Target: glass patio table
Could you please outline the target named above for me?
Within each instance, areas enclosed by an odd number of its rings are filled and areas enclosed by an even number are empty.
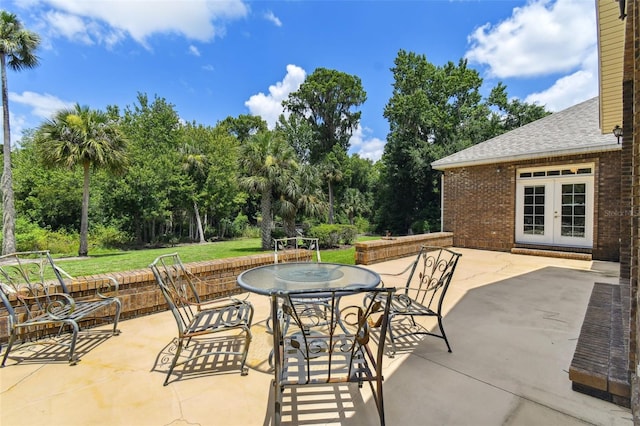
[[[364,290],[377,287],[381,281],[380,277],[377,273],[359,266],[329,263],[297,262],[272,264],[254,268],[241,273],[237,279],[239,286],[247,291],[263,295],[297,295],[294,297],[302,297],[307,294],[311,297],[319,297],[324,292],[330,292],[334,290]]]

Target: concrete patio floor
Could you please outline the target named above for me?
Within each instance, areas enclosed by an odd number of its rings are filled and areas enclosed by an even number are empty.
[[[448,354],[444,341],[431,337],[403,341],[405,349],[392,358],[385,357],[384,400],[388,426],[434,425],[632,425],[632,416],[628,409],[572,391],[568,371],[594,282],[618,283],[618,264],[538,257],[456,248],[462,255],[448,295],[444,324],[453,352]],[[182,376],[173,375],[171,384],[163,386],[170,343],[177,333],[172,315],[167,312],[121,322],[121,336],[109,337],[106,327],[87,331],[78,341],[81,362],[75,366],[45,357],[61,355],[37,345],[38,355],[19,363],[11,358],[0,372],[0,424],[4,426],[31,425],[209,425],[271,425],[271,378],[266,360],[271,344],[271,336],[264,332],[269,303],[266,297],[248,296],[256,308],[249,359],[249,375],[242,377],[233,367],[233,359],[219,365],[189,367]],[[285,395],[285,425],[375,425],[379,420],[367,384],[360,390],[355,384],[298,389]],[[367,267],[380,273],[401,272],[413,258],[404,258]],[[403,278],[382,276],[386,286],[401,286]],[[435,324],[426,322],[422,325],[430,328]]]

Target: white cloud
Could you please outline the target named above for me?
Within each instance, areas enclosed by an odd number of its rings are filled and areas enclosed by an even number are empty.
[[[29,91],[26,91],[21,94],[10,92],[9,95],[9,100],[12,102],[21,104],[31,108],[31,114],[45,119],[49,119],[58,111],[65,108],[70,108],[74,106],[73,102],[64,101],[57,97],[46,93],[42,94]]]
[[[44,19],[48,25],[52,34],[56,35],[88,45],[94,44],[90,33],[90,29],[80,17],[61,12],[51,11],[44,15]]]
[[[596,22],[595,3],[582,0],[535,0],[522,7],[514,8],[512,16],[496,25],[486,24],[478,28],[468,37],[471,47],[466,56],[471,63],[488,65],[488,75],[501,78],[547,75],[560,72],[570,72],[580,66],[591,53],[597,49]]]
[[[370,134],[371,130],[365,127],[359,125],[353,134],[350,140],[350,153],[357,154],[362,158],[366,158],[375,162],[379,160],[383,154],[386,141],[374,137],[374,138],[367,139],[366,134]]]
[[[250,97],[245,103],[252,115],[260,116],[267,122],[269,129],[273,129],[279,116],[284,113],[287,117],[281,102],[286,99],[291,92],[297,91],[306,78],[306,74],[305,70],[298,66],[289,64],[286,68],[287,73],[281,82],[277,82],[276,84],[269,86],[269,94],[259,93]]]
[[[10,117],[11,142],[12,146],[16,146],[21,139],[22,133],[25,130],[27,121],[25,116],[21,114],[14,114],[10,113],[9,119]]]
[[[246,17],[250,8],[241,0],[200,0],[178,1],[156,0],[40,0],[40,4],[44,4],[55,9],[44,18],[52,27],[54,33],[88,44],[92,42],[102,42],[110,46],[119,41],[127,34],[143,46],[148,47],[146,39],[155,34],[178,34],[186,38],[205,42],[224,35],[224,21]]]
[[[558,111],[598,95],[597,44],[595,3],[582,0],[531,0],[525,6],[514,8],[511,17],[494,25],[488,23],[476,29],[468,38],[471,47],[464,56],[472,63],[487,66],[487,73],[490,77],[505,78],[534,78],[542,76],[553,76],[558,79],[549,88],[525,97],[525,102],[543,105],[549,110]]]
[[[276,17],[272,11],[268,11],[264,16],[265,19],[271,22],[278,27],[280,27],[283,25],[282,24],[281,20],[277,17]]]
[[[194,45],[190,45],[188,50],[190,54],[198,57],[201,56],[199,49],[195,46]]]
[[[586,60],[581,69],[571,74],[558,79],[551,87],[541,92],[529,94],[525,99],[525,102],[543,105],[550,111],[560,111],[587,99],[589,99],[598,95],[598,69],[597,52],[593,52],[591,56]]]
[[[40,123],[30,123],[28,117],[36,116],[45,119],[50,119],[58,110],[73,107],[74,103],[65,101],[47,93],[43,94],[27,91],[20,94],[13,92],[9,92],[9,101],[13,104],[10,113],[10,118],[11,140],[14,145],[18,144],[22,136],[23,131],[28,128],[34,127]],[[18,110],[30,110],[28,115],[21,112],[15,112]],[[15,104],[21,104],[17,108]]]
[[[211,72],[215,70],[214,66],[210,64],[209,64],[202,66],[202,68],[203,70]]]

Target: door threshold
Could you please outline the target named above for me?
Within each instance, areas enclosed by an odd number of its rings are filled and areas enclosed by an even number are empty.
[[[515,247],[511,249],[511,253],[516,254],[520,254],[527,255],[548,257],[590,261],[592,260],[592,255],[589,249],[589,252],[583,252],[560,250],[556,250],[552,248],[545,249],[537,248]]]

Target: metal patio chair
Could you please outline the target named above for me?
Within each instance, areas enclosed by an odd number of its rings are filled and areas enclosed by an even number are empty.
[[[176,350],[164,382],[166,387],[176,366],[185,364],[198,358],[219,355],[231,355],[240,357],[240,367],[241,375],[248,375],[248,369],[245,365],[252,336],[250,329],[254,310],[251,302],[231,297],[226,297],[202,302],[197,290],[197,286],[206,285],[185,268],[177,253],[158,256],[150,266],[156,281],[177,323],[178,331]],[[191,353],[184,359],[180,360],[181,352],[194,340],[199,340],[209,339],[215,336],[229,335],[234,331],[239,332],[244,335],[242,350],[225,350],[226,346],[213,345],[205,346],[203,350]]]
[[[9,337],[1,365],[3,368],[15,343],[20,339],[24,343],[38,345],[51,344],[69,347],[68,361],[70,365],[75,365],[79,360],[75,353],[76,345],[82,321],[97,321],[106,320],[113,323],[113,335],[119,335],[118,325],[121,309],[121,302],[117,296],[118,282],[113,277],[84,277],[76,280],[55,264],[48,251],[27,251],[0,256],[0,297],[8,314],[7,318]],[[89,295],[80,299],[71,296],[67,285],[75,282],[82,283],[82,292]],[[66,334],[70,333],[70,341]]]
[[[274,263],[285,261],[281,251],[288,250],[295,250],[295,255],[290,261],[312,261],[321,262],[321,257],[319,247],[319,238],[303,237],[288,237],[284,238],[273,239],[274,249]]]
[[[319,239],[310,237],[285,237],[287,238],[273,239],[274,247],[274,263],[297,262],[321,262],[321,256],[319,248]],[[308,297],[306,298],[293,298],[294,304],[300,315],[315,319],[321,323],[326,321],[327,313],[329,306],[327,297]],[[287,250],[291,250],[295,251],[293,257],[282,255]],[[270,318],[267,321],[267,329],[270,333],[272,329]],[[307,322],[307,326],[311,326],[311,322]]]
[[[283,396],[285,389],[303,386],[336,385],[347,383],[357,383],[360,389],[365,382],[369,383],[378,413],[381,425],[385,425],[382,366],[385,337],[387,330],[391,297],[395,289],[391,288],[378,288],[371,290],[337,290],[300,294],[281,294],[282,302],[281,310],[286,319],[282,321],[276,321],[273,335],[274,343],[274,383],[275,387],[274,410],[274,425],[280,425],[285,403]],[[301,298],[317,297],[320,295],[327,300],[329,316],[323,326],[308,327],[309,316],[299,316],[299,309],[295,306]],[[374,339],[372,335],[374,329],[379,329],[378,344],[374,346]],[[366,293],[370,295],[363,306],[361,296]],[[298,401],[298,410],[304,405],[304,401]],[[287,324],[287,331],[281,328],[283,323]],[[296,399],[290,398],[290,404],[296,403]]]
[[[452,352],[443,324],[443,317],[442,312],[443,302],[461,254],[450,250],[446,248],[423,246],[414,261],[403,271],[397,274],[379,274],[383,276],[388,275],[400,276],[410,270],[404,289],[399,288],[397,294],[393,295],[389,314],[389,330],[388,335],[391,342],[392,350],[389,356],[394,356],[397,351],[397,338],[413,335],[429,335],[443,339],[447,346],[448,352]],[[416,323],[415,317],[437,317],[439,333],[430,331]],[[409,325],[403,324],[402,331],[399,335],[396,331],[400,328],[399,319],[409,319]]]

